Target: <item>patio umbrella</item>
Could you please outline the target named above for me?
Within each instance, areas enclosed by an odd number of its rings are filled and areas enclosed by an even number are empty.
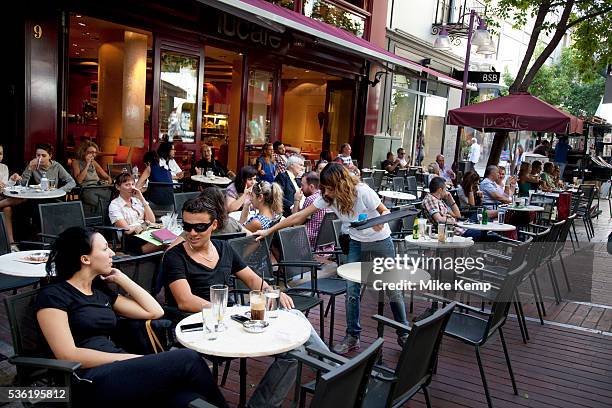
[[[583,121],[574,116],[555,107],[528,93],[516,93],[510,95],[479,103],[450,110],[448,114],[448,124],[483,129],[488,132],[501,130],[512,131],[529,131],[552,132],[560,134],[582,134]]]

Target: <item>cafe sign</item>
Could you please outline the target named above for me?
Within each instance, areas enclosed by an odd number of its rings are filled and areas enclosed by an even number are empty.
[[[282,45],[282,36],[279,34],[258,25],[223,12],[217,12],[216,34],[228,39],[238,40],[249,43],[256,46],[270,48],[276,50],[280,49]]]

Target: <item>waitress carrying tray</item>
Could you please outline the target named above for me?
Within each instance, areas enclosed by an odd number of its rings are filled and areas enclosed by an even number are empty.
[[[361,230],[373,227],[373,226],[382,224],[409,216],[417,215],[420,211],[413,209],[400,209],[402,210],[392,211],[384,215],[372,218],[362,221],[355,221],[350,223],[350,227],[357,230]]]

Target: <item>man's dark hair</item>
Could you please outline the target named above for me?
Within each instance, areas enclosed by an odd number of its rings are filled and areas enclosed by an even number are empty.
[[[396,152],[397,152],[398,155],[401,153],[399,152],[405,149],[403,147],[399,147]]]
[[[551,174],[554,169],[554,164],[551,162],[546,162],[543,167],[544,172]]]
[[[314,185],[318,190],[320,181],[319,174],[313,171],[312,171],[305,174],[304,175],[306,183],[310,185]]]
[[[390,159],[388,158],[394,154],[390,151],[389,151],[386,156],[387,159]]]
[[[536,161],[533,161],[531,165],[532,167],[532,169],[539,168],[541,169],[542,167],[542,162],[538,160],[534,160]]]
[[[51,156],[53,156],[54,152],[54,146],[48,143],[39,143],[35,145],[35,150],[42,149],[40,150],[44,150]]]
[[[274,142],[273,145],[274,150],[277,151],[279,146],[284,143],[278,140]]]
[[[217,210],[215,205],[212,200],[206,198],[206,197],[199,196],[189,200],[184,203],[182,210],[183,213],[187,212],[195,214],[200,213],[206,213],[210,216],[211,220],[218,218]]]
[[[485,179],[486,178],[492,173],[496,170],[498,170],[498,166],[494,165],[489,165],[488,167],[487,165],[484,175]]]
[[[435,193],[438,189],[446,187],[446,183],[443,177],[435,177],[430,181],[429,185],[429,189],[431,194]]]

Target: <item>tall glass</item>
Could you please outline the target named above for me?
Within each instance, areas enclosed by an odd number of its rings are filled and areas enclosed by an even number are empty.
[[[261,321],[265,320],[266,298],[264,291],[255,290],[249,292],[250,310],[251,320],[256,320]]]
[[[223,320],[227,310],[228,294],[228,285],[212,285],[210,288],[210,297],[212,308],[212,317],[213,321],[216,321],[215,327],[215,331],[219,332],[227,330],[227,328],[223,322]]]
[[[271,285],[266,288],[265,292],[266,300],[266,305],[267,313],[269,318],[278,318],[278,310],[280,307],[280,288],[277,286]]]

